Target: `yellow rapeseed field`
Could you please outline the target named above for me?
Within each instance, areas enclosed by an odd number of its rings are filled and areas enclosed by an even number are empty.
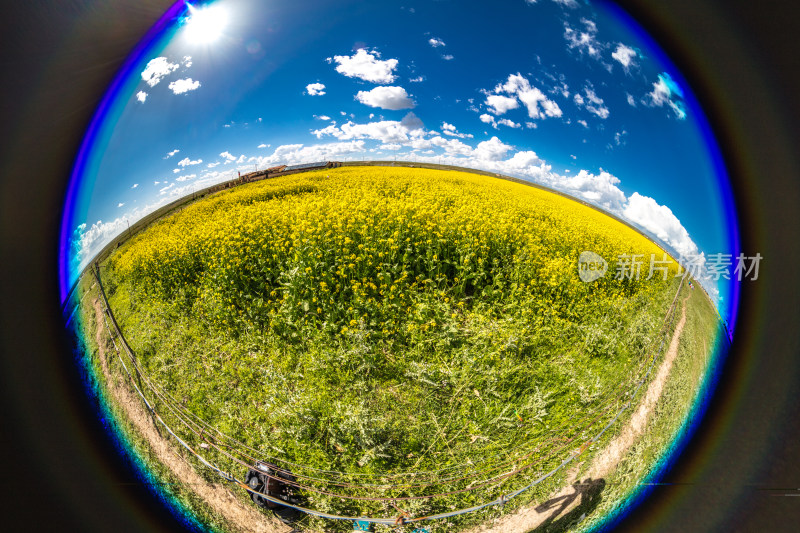
[[[342,167],[270,179],[216,194],[159,221],[126,243],[111,257],[107,277],[113,295],[111,301],[144,367],[180,404],[229,435],[315,478],[320,470],[339,470],[339,481],[373,479],[379,485],[391,474],[447,468],[508,470],[536,459],[538,463],[515,477],[472,491],[469,478],[444,479],[417,489],[334,488],[309,478],[309,486],[358,497],[377,494],[395,497],[457,491],[446,497],[404,501],[403,508],[416,515],[477,504],[524,484],[560,462],[571,447],[611,419],[645,358],[677,284],[675,264],[649,277],[649,258],[667,259],[661,249],[628,226],[576,201],[527,185],[472,173],[399,167]],[[346,514],[381,514],[380,502],[339,498],[310,490],[304,494],[310,508]],[[609,262],[607,274],[588,284],[578,277],[578,255],[592,250]],[[639,278],[617,270],[626,256],[642,260]]]

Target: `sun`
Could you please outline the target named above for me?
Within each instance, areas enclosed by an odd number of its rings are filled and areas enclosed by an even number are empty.
[[[217,5],[208,6],[199,8],[187,3],[189,16],[186,20],[184,28],[186,38],[191,42],[197,44],[210,44],[218,40],[228,22],[228,15],[225,9]]]

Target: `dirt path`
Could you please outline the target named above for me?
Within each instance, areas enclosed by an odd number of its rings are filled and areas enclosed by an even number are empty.
[[[594,457],[583,482],[576,482],[577,469],[571,470],[568,476],[568,485],[552,495],[546,502],[539,504],[531,504],[512,514],[501,517],[492,522],[469,530],[464,533],[525,533],[563,518],[576,508],[589,497],[595,496],[604,486],[603,478],[611,474],[631,447],[642,434],[661,394],[677,354],[680,337],[686,322],[686,303],[691,293],[682,300],[682,315],[676,327],[664,359],[645,393],[641,402],[628,424],[623,428],[622,432]]]
[[[265,516],[253,507],[237,499],[229,487],[219,483],[209,483],[197,474],[193,467],[175,452],[175,444],[160,435],[152,419],[144,408],[139,397],[119,379],[114,379],[109,370],[108,359],[113,353],[106,334],[104,336],[103,307],[98,297],[93,303],[96,316],[96,338],[102,370],[110,393],[117,405],[121,406],[136,429],[149,443],[153,451],[160,461],[169,468],[176,477],[192,487],[194,492],[198,495],[217,513],[223,517],[227,524],[233,526],[236,531],[258,533],[282,533],[291,531],[291,528],[270,517]]]

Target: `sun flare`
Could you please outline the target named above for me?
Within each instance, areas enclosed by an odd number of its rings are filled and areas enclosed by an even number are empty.
[[[189,17],[186,21],[185,26],[186,38],[191,42],[197,44],[209,44],[217,41],[220,37],[228,21],[228,14],[224,9],[217,5],[198,8],[188,4]]]

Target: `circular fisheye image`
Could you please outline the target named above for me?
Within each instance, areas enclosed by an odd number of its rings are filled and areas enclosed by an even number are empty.
[[[135,462],[155,493],[191,529],[203,531],[345,531],[470,532],[595,531],[606,529],[631,510],[679,453],[701,417],[736,325],[738,284],[757,280],[761,256],[741,253],[732,194],[716,142],[688,83],[648,34],[613,3],[569,0],[431,1],[402,2],[217,0],[173,5],[129,57],[100,104],[78,154],[63,209],[59,269],[64,316],[89,394],[125,457]]]

